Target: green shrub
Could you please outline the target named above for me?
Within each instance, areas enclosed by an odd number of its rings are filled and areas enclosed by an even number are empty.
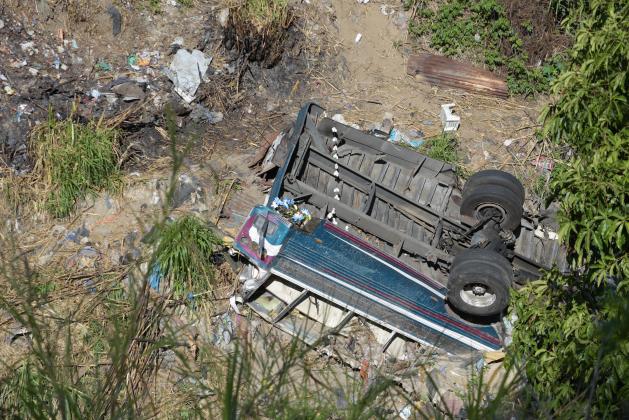
[[[191,292],[207,292],[214,278],[214,270],[211,258],[215,250],[222,242],[203,221],[193,216],[185,216],[164,226],[159,234],[159,242],[155,257],[161,274],[169,283],[176,297],[184,296]]]
[[[552,86],[558,99],[543,111],[544,129],[547,136],[559,144],[569,144],[575,155],[552,176],[551,190],[560,203],[559,235],[569,250],[568,260],[573,270],[573,275],[562,275],[554,271],[514,294],[512,311],[518,316],[510,360],[525,367],[535,400],[552,415],[596,417],[620,417],[627,414],[624,402],[629,401],[629,285],[629,224],[628,217],[629,173],[629,108],[626,95],[629,64],[629,46],[621,39],[629,39],[629,3],[616,0],[591,0],[572,12],[566,24],[577,28],[575,45],[571,51],[567,67]]]

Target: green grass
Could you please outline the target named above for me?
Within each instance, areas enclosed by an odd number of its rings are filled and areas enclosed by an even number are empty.
[[[420,147],[419,152],[429,157],[449,163],[455,166],[459,165],[461,160],[458,148],[458,143],[456,138],[447,134],[443,134],[431,139],[427,139],[425,143]]]
[[[181,297],[189,293],[204,292],[208,290],[214,278],[214,270],[211,260],[212,255],[216,249],[222,242],[204,222],[195,216],[185,216],[175,221],[164,225],[159,235],[159,242],[155,258],[162,275],[169,283],[175,296]]]
[[[71,120],[57,121],[51,113],[47,123],[35,130],[32,140],[36,161],[33,173],[43,185],[46,196],[45,200],[45,208],[52,216],[60,218],[70,215],[78,201],[102,190],[116,190],[119,186],[120,177],[117,159],[117,134],[116,130],[102,126],[95,122],[84,124],[77,123]]]
[[[244,4],[241,9],[245,18],[260,32],[264,32],[275,29],[276,30],[282,28],[289,16],[288,0],[245,0]]]

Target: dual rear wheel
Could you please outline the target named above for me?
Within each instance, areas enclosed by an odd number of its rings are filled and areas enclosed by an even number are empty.
[[[475,317],[488,317],[500,314],[507,308],[509,301],[509,291],[514,278],[512,265],[507,258],[495,251],[482,248],[469,248],[456,255],[451,266],[448,281],[448,301],[458,312]],[[511,174],[496,170],[485,170],[474,174],[464,186],[460,211],[461,215],[477,221],[494,220],[499,224],[501,229],[513,231],[519,227],[523,211],[524,189],[521,183]]]

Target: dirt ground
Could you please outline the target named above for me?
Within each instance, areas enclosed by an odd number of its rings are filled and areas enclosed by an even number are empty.
[[[7,0],[0,1],[0,139],[2,143],[3,172],[27,173],[33,165],[28,152],[29,131],[47,118],[49,107],[61,118],[70,115],[75,102],[79,118],[116,118],[123,133],[123,145],[133,156],[124,164],[126,186],[121,196],[100,195],[81,204],[75,215],[66,220],[53,220],[42,214],[14,214],[7,218],[22,238],[21,248],[30,252],[36,265],[60,264],[68,267],[112,269],[126,265],[145,252],[138,239],[149,231],[163,203],[163,191],[169,175],[168,140],[164,135],[164,106],[174,104],[180,139],[193,145],[178,181],[181,197],[173,214],[194,213],[232,234],[250,207],[262,201],[267,186],[247,164],[262,143],[292,122],[302,104],[312,100],[366,130],[381,122],[387,112],[392,114],[395,128],[421,131],[427,140],[441,133],[440,106],[452,102],[462,122],[457,134],[465,169],[470,172],[486,168],[509,170],[525,180],[539,176],[530,161],[544,154],[533,133],[539,128],[537,117],[547,98],[502,100],[429,85],[406,75],[406,58],[418,48],[407,39],[406,25],[409,17],[398,2],[371,1],[366,4],[343,0],[306,1],[294,5],[296,19],[279,64],[267,69],[255,63],[244,64],[236,51],[227,49],[219,16],[225,5],[218,1],[196,0],[190,8],[177,6],[176,2],[163,1],[160,15],[131,1],[114,2],[122,18],[120,34],[114,35],[110,1],[91,0],[89,9],[67,9],[64,2],[35,0],[24,3]],[[175,38],[181,38],[183,48],[197,48],[213,58],[207,82],[202,83],[195,103],[184,105],[161,70],[171,62]],[[141,87],[142,99],[126,102],[113,87],[128,82]],[[214,124],[193,115],[198,104],[224,117]],[[149,64],[132,68],[128,57],[145,52],[151,57]],[[229,278],[220,293],[227,297],[234,291]],[[3,319],[4,333],[10,334],[17,327]],[[2,353],[15,356],[16,351],[4,349]],[[210,330],[216,323],[204,320]]]

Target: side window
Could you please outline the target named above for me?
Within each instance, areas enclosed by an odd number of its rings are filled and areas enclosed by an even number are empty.
[[[274,235],[277,231],[278,229],[278,225],[275,223],[269,220],[267,228],[266,236],[270,236]]]
[[[265,222],[265,218],[261,215],[257,215],[254,221],[253,226],[260,232]]]

